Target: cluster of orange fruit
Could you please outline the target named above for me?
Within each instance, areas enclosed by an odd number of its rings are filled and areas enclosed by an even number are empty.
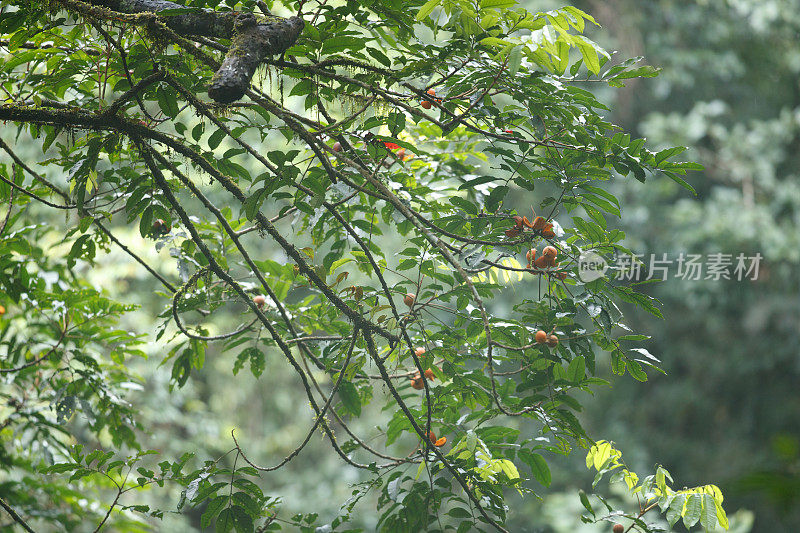
[[[551,347],[558,346],[559,340],[557,336],[551,332],[551,334],[547,334],[544,330],[538,330],[535,334],[535,339],[537,343],[542,344],[546,344]]]
[[[429,99],[425,99],[420,102],[420,106],[427,110],[432,108],[434,102],[440,104],[442,100],[439,98],[431,98]],[[434,89],[428,89],[427,94],[434,97],[436,93]]]
[[[424,389],[424,383],[418,370],[410,379],[412,388],[419,390]],[[435,376],[433,370],[429,368],[424,371],[425,379],[430,380],[434,380]],[[421,357],[426,351],[425,348],[417,347],[414,354],[417,358]]]
[[[515,225],[511,228],[505,231],[506,236],[512,238],[516,237],[522,234],[525,230],[527,228],[539,233],[544,237],[548,239],[554,238],[555,234],[552,223],[547,221],[544,217],[538,216],[534,217],[533,222],[529,221],[526,216],[514,216]]]
[[[542,270],[557,266],[556,258],[558,252],[556,248],[552,246],[547,246],[542,249],[542,253],[537,259],[537,250],[533,248],[526,253],[526,257],[528,261],[527,268],[532,270],[536,273],[542,273],[537,270]],[[556,277],[563,280],[567,278],[567,272],[563,271],[551,272]]]
[[[442,437],[438,439],[436,437],[435,433],[431,430],[428,435],[428,437],[431,443],[432,444],[437,447],[441,447],[445,445],[447,441],[447,437]]]

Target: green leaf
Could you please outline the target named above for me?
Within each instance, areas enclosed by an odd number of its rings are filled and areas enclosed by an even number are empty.
[[[535,479],[541,484],[546,487],[550,486],[552,479],[549,467],[546,461],[542,456],[527,449],[524,449],[519,452],[521,458],[529,467]]]
[[[421,21],[427,18],[432,12],[441,2],[443,0],[430,0],[421,7],[416,16],[416,21]]]
[[[343,381],[340,385],[338,393],[346,410],[355,416],[360,416],[361,412],[361,400],[357,389],[351,382]]]
[[[570,363],[566,373],[569,381],[576,384],[581,382],[585,377],[585,359],[581,356],[576,356]]]
[[[687,498],[684,511],[682,515],[684,525],[688,528],[690,528],[698,522],[701,516],[702,510],[703,494],[690,493],[685,496]]]
[[[210,526],[227,504],[229,500],[228,495],[222,495],[210,500],[206,508],[201,517],[201,527],[206,528]]]

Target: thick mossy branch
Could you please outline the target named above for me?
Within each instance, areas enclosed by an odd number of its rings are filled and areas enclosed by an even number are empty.
[[[214,75],[208,94],[216,102],[227,104],[240,99],[248,89],[255,71],[266,57],[282,53],[294,44],[305,26],[302,18],[258,17],[251,13],[235,12],[219,12],[209,9],[191,9],[193,11],[158,17],[177,34],[230,39],[231,45],[220,68]],[[164,0],[85,0],[88,4],[128,14],[152,13],[156,15],[166,10],[187,9],[181,4]]]
[[[267,56],[283,52],[295,42],[304,26],[303,20],[297,17],[286,19],[277,18],[263,22],[250,15],[240,15],[236,22],[230,47],[222,64],[213,77],[208,93],[211,98],[220,103],[231,103],[241,98],[249,87],[252,78],[257,68]]]

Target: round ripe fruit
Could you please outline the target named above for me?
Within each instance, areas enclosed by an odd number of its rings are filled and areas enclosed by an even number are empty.
[[[405,304],[409,307],[413,307],[416,298],[415,294],[411,293],[407,293],[404,297],[403,300]]]
[[[552,246],[546,246],[543,250],[542,255],[551,259],[556,257],[558,252],[556,248]]]
[[[335,152],[339,152],[342,150],[342,146],[340,142],[339,143],[338,141],[333,144],[332,149]]]
[[[441,447],[445,445],[447,441],[447,439],[446,437],[442,437],[435,441],[434,445],[437,447]]]
[[[427,110],[428,110],[432,108],[432,104],[431,102],[427,100],[422,100],[420,106]]]
[[[552,334],[547,336],[547,340],[546,341],[548,346],[553,347],[557,346],[559,342],[558,338],[556,335]]]
[[[416,378],[411,380],[411,387],[417,390],[421,390],[424,389],[424,384],[422,380],[423,379]]]
[[[618,523],[614,525],[612,530],[613,532],[614,533],[624,533],[624,526],[621,524]]]
[[[432,430],[428,433],[428,437],[431,443],[435,443],[437,439],[435,434]]]
[[[534,264],[535,268],[543,269],[549,267],[550,263],[549,259],[545,256],[543,255],[535,259]]]
[[[529,264],[533,262],[536,258],[536,253],[537,253],[536,249],[531,248],[526,254],[526,259],[528,260]]]
[[[435,90],[431,88],[427,90],[427,94],[431,96],[435,96],[436,94]]]
[[[422,347],[418,347],[415,349],[415,353],[416,357],[421,357],[426,351],[426,349]]]
[[[253,303],[254,303],[260,308],[261,308],[265,305],[266,300],[265,296],[261,295],[257,295],[253,297]]]
[[[425,370],[425,375],[426,379],[430,380],[434,380],[435,378],[434,372],[430,368]]]
[[[546,342],[547,340],[547,336],[546,332],[542,330],[538,330],[535,335],[535,339],[537,343],[542,344]]]
[[[0,305],[0,316],[3,316],[5,314],[6,310],[6,308],[4,306]]]

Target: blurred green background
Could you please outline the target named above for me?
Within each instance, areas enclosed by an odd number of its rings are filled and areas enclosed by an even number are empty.
[[[635,80],[620,90],[587,83],[613,111],[611,118],[633,135],[646,136],[653,150],[670,145],[689,146],[686,158],[702,163],[707,169],[688,178],[698,194],[694,197],[670,180],[653,175],[645,186],[635,181],[616,181],[614,193],[624,200],[622,225],[630,247],[645,255],[729,253],[764,256],[757,281],[688,281],[673,279],[640,287],[663,302],[664,321],[633,312],[628,325],[653,336],[648,349],[662,360],[667,375],[652,375],[649,383],[614,377],[613,387],[585,400],[582,418],[593,438],[614,440],[633,470],[649,472],[657,461],[666,466],[680,487],[714,482],[722,488],[734,532],[800,532],[800,175],[800,2],[795,0],[592,0],[573,3],[594,16],[603,27],[590,30],[590,36],[616,54],[613,61],[643,55],[647,64],[664,68],[659,78]],[[231,448],[230,432],[234,427],[251,460],[266,466],[283,458],[306,433],[312,419],[291,370],[276,356],[259,379],[244,371],[232,376],[233,355],[208,350],[204,371],[195,373],[184,388],[169,392],[170,363],[159,367],[169,348],[151,341],[148,360],[131,362],[146,386],[129,397],[141,409],[142,445],[175,459],[187,448],[203,459],[218,456]],[[262,478],[264,492],[283,495],[285,509],[334,516],[362,475],[344,465],[318,437],[285,468]],[[579,452],[569,458],[552,460],[553,486],[547,491],[530,484],[544,498],[513,501],[509,530],[523,532],[607,531],[610,526],[585,526],[576,519],[582,510],[576,492],[592,483]],[[119,250],[114,249],[84,274],[120,300],[143,306],[125,318],[125,328],[154,334],[165,300],[155,294],[157,285]],[[167,249],[157,252],[136,228],[115,228],[115,233],[173,279],[177,268]],[[156,529],[178,532],[199,530],[199,510],[184,515],[168,514]],[[174,510],[179,496],[175,490],[154,490],[143,496],[158,507]],[[356,510],[353,522],[370,530],[376,520],[367,501]],[[353,429],[367,434],[383,417],[376,409],[355,423]],[[254,238],[249,243],[263,258],[282,259],[266,242]],[[516,208],[527,211],[540,195],[520,192]],[[536,288],[525,280],[508,288],[521,298]],[[547,1],[527,1],[528,10],[545,10],[564,4]],[[239,315],[233,308],[228,323],[214,324],[221,332],[237,327]],[[36,145],[19,151],[37,158]]]

